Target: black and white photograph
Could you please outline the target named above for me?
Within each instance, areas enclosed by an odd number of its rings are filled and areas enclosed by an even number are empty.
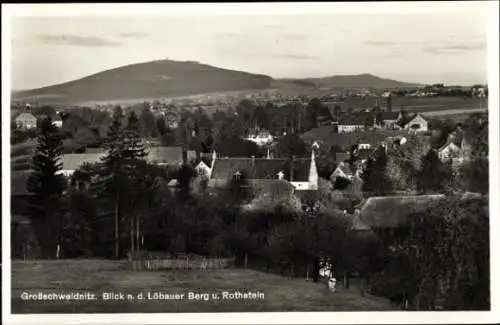
[[[105,313],[107,323],[154,322],[154,314],[189,315],[183,322],[207,323],[215,314],[237,324],[239,315],[258,314],[261,320],[285,315],[287,322],[310,322],[320,313],[324,322],[343,322],[336,314],[365,315],[364,322],[375,322],[373,311],[395,316],[407,323],[418,323],[420,314],[438,323],[440,314],[463,311],[480,312],[479,322],[491,321],[496,301],[494,291],[494,227],[498,227],[498,202],[490,202],[490,191],[498,199],[498,1],[452,1],[448,2],[337,3],[171,4],[19,4],[2,6],[2,238],[3,308],[13,325],[23,316],[42,317],[85,317],[86,321]],[[454,315],[455,322],[469,319]]]

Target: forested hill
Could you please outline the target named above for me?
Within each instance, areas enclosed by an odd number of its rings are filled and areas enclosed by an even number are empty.
[[[270,87],[272,78],[268,76],[218,68],[212,66],[190,61],[185,62],[166,60],[155,61],[130,65],[108,70],[69,82],[41,88],[17,92],[13,94],[14,100],[27,100],[32,99],[40,101],[66,103],[75,102],[117,100],[146,98],[155,98],[165,96],[174,96],[198,94],[222,91],[228,91],[254,89],[265,89]]]

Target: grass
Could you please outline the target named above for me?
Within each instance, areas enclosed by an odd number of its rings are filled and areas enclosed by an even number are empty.
[[[357,289],[346,290],[333,293],[328,290],[325,283],[315,283],[301,279],[292,279],[251,270],[231,269],[204,271],[199,270],[185,271],[161,271],[151,272],[130,270],[126,262],[115,262],[107,260],[59,260],[57,261],[13,261],[12,266],[12,313],[92,313],[185,312],[241,312],[264,311],[346,311],[394,310],[388,301],[382,298],[366,295],[362,297]],[[98,299],[91,301],[54,302],[42,301],[24,301],[20,299],[21,292],[38,293],[50,293],[93,292]],[[141,292],[185,293],[185,300],[102,301],[101,297],[103,292],[119,292],[131,294],[135,296]],[[225,290],[232,292],[258,291],[264,293],[264,299],[248,300],[232,300],[224,299],[203,301],[187,300],[188,291],[200,293],[220,293]]]

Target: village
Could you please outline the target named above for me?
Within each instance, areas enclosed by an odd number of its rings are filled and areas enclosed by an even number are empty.
[[[492,311],[492,247],[490,189],[495,193],[491,138],[498,100],[489,60],[495,57],[487,24],[492,7],[477,2],[449,5],[450,12],[413,11],[409,3],[407,11],[394,11],[395,5],[373,4],[346,10],[333,5],[323,10],[309,3],[303,8],[278,4],[251,5],[235,4],[191,7],[182,5],[140,6],[115,7],[67,6],[56,16],[55,5],[47,10],[12,5],[5,18],[9,59],[3,93],[7,94],[4,136],[9,143],[10,163],[4,166],[5,181],[11,186],[4,196],[6,230],[3,269],[8,281],[3,288],[10,296],[4,306],[11,320],[31,314],[119,315],[121,321],[133,321],[134,312],[147,322],[147,315],[186,314],[199,324],[229,312],[244,316],[262,312],[281,313],[290,320],[307,321],[317,312],[339,320],[335,312],[386,311]],[[439,320],[441,313],[418,313]]]
[[[11,221],[13,233],[12,257],[31,259],[42,253],[34,244],[30,204],[34,194],[30,190],[36,153],[41,143],[37,139],[47,120],[61,137],[61,154],[56,173],[66,179],[61,198],[68,196],[70,207],[64,220],[79,216],[89,218],[89,212],[73,212],[72,201],[79,197],[89,204],[103,194],[95,194],[103,181],[102,170],[113,151],[107,142],[118,125],[135,126],[132,138],[125,136],[140,153],[137,158],[153,168],[142,177],[149,179],[151,188],[144,188],[137,200],[152,200],[159,195],[161,204],[189,204],[214,205],[221,200],[240,211],[241,218],[248,214],[270,218],[296,213],[321,219],[320,215],[338,215],[351,225],[345,230],[357,238],[377,238],[385,249],[400,251],[407,244],[409,229],[413,229],[412,215],[424,213],[432,206],[445,204],[450,196],[459,201],[481,200],[487,192],[487,176],[481,168],[488,162],[483,135],[487,130],[487,114],[473,114],[462,122],[427,118],[424,113],[413,113],[400,109],[393,112],[390,96],[375,99],[372,109],[353,109],[312,98],[307,105],[294,105],[277,108],[268,103],[261,106],[244,98],[234,109],[216,110],[210,118],[200,109],[193,111],[179,110],[172,106],[144,104],[140,112],[115,107],[113,115],[103,118],[101,110],[82,110],[95,123],[100,119],[103,127],[93,127],[90,132],[82,133],[84,129],[92,126],[74,111],[57,111],[50,107],[34,107],[27,103],[12,121],[13,135],[25,134],[12,148],[11,169]],[[153,206],[141,204],[141,211],[132,205],[115,223],[115,242],[111,241],[112,251],[99,253],[88,246],[69,251],[65,241],[76,242],[71,236],[66,240],[60,240],[52,258],[76,256],[90,250],[98,254],[113,254],[117,259],[127,254],[129,259],[143,261],[145,251],[161,249],[155,242],[159,234],[148,229],[154,224],[136,214],[152,213]],[[339,260],[323,260],[321,274],[338,283],[330,286],[387,296],[403,308],[423,308],[406,294],[386,294],[383,288],[368,285],[371,274],[359,264],[347,266],[344,257]],[[229,257],[228,253],[239,255],[242,248],[234,251],[212,246],[200,249],[186,241],[191,231],[183,235],[175,235],[164,249],[175,254],[210,252]],[[314,263],[306,260],[305,270],[298,270],[286,259],[281,262],[293,268],[286,272],[296,277],[315,278]],[[246,268],[258,263],[258,259],[245,252],[243,260],[233,257],[232,261]],[[66,226],[62,227],[90,234],[91,224],[71,221]],[[130,230],[130,240],[123,234],[117,237],[117,224]],[[283,268],[265,266],[283,274]],[[75,147],[77,138],[85,139]]]

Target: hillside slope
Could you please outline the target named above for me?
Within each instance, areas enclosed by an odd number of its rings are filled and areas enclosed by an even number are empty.
[[[224,69],[189,61],[185,62],[166,60],[159,60],[125,66],[105,71],[69,82],[41,88],[17,92],[13,94],[14,100],[36,99],[41,101],[60,102],[74,102],[114,100],[186,95],[223,91],[254,89],[265,89],[270,87],[272,78],[264,75],[260,75],[237,71]]]
[[[369,74],[361,74],[359,75],[338,75],[319,78],[291,79],[283,79],[281,80],[299,85],[313,87],[342,88],[348,88],[352,89],[363,88],[374,88],[378,89],[387,88],[412,88],[421,86],[420,84],[403,82],[379,77]]]

